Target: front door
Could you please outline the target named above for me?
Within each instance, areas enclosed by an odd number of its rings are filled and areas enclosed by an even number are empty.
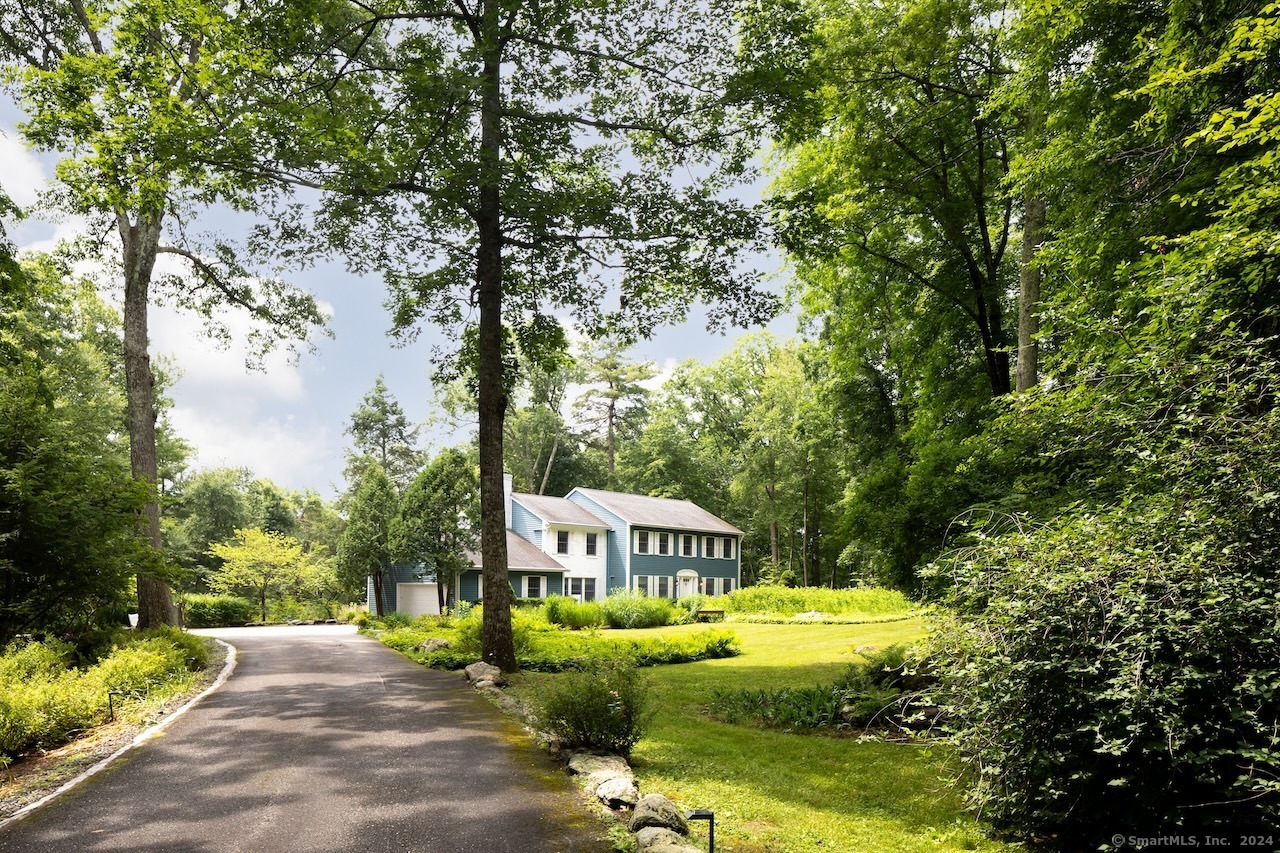
[[[677,597],[685,597],[695,594],[697,581],[696,577],[688,576],[682,576],[678,578],[678,590]]]

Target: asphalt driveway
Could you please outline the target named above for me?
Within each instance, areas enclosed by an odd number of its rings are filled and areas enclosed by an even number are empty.
[[[157,738],[126,754],[116,764],[34,814],[0,832],[0,851],[484,851],[608,851],[601,824],[589,814],[572,782],[508,720],[455,675],[427,670],[343,626],[317,626],[308,628],[233,629],[211,632],[236,646],[240,662],[231,678]]]

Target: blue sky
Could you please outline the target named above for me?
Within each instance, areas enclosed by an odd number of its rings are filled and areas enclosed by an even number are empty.
[[[261,371],[246,371],[243,350],[235,343],[223,350],[202,335],[198,319],[165,307],[152,308],[150,323],[152,355],[170,359],[181,375],[171,392],[175,403],[172,417],[179,432],[196,448],[191,467],[244,466],[284,487],[313,489],[328,499],[342,488],[343,451],[349,444],[344,432],[348,417],[380,373],[413,422],[424,423],[434,415],[430,378],[433,344],[446,343],[435,328],[427,328],[412,345],[396,347],[386,334],[389,323],[381,280],[353,276],[335,259],[291,277],[292,282],[312,292],[329,313],[332,338],[317,338],[314,352],[302,351],[295,360],[283,351],[270,355]],[[652,361],[665,370],[686,359],[714,360],[749,330],[731,329],[726,333],[707,332],[705,314],[696,308],[682,325],[664,328],[632,350],[634,358]],[[0,104],[0,184],[20,204],[31,204],[52,175],[52,158],[34,155],[23,146],[13,126],[17,117],[10,104]],[[74,221],[54,223],[32,218],[9,232],[20,248],[50,248],[57,239],[77,233],[81,225]],[[423,447],[437,448],[466,441],[466,433],[451,434],[438,427],[423,429]],[[771,323],[770,329],[783,337],[795,333],[795,318],[787,314]],[[777,260],[769,257],[763,264],[776,268]]]

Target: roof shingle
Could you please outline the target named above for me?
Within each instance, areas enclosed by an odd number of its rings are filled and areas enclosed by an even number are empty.
[[[594,489],[576,488],[572,491],[583,495],[633,525],[660,527],[703,532],[742,534],[741,530],[689,501],[629,494]]]

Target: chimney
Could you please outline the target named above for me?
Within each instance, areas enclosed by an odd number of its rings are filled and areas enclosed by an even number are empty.
[[[504,489],[505,525],[509,530],[512,526],[512,503],[513,481],[512,474],[504,471],[503,477]]]

